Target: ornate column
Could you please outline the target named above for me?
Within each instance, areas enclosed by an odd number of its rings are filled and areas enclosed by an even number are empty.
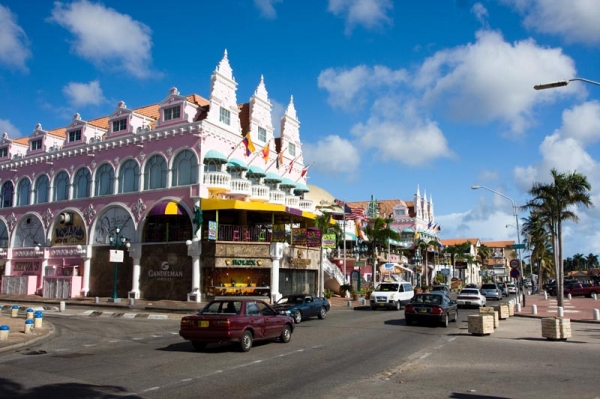
[[[83,247],[79,246],[77,248],[84,262],[83,266],[82,277],[82,287],[80,291],[80,296],[85,297],[89,294],[91,262],[92,246],[87,246]]]
[[[283,257],[284,247],[284,243],[275,242],[270,244],[270,255],[272,260],[271,277],[271,302],[274,303],[282,297],[281,293],[279,291],[279,276],[280,262]]]
[[[142,247],[141,243],[137,243],[135,244],[131,244],[129,248],[129,255],[133,260],[132,283],[132,288],[128,295],[129,299],[140,299],[140,288],[139,290],[141,267],[140,263],[141,259]]]
[[[200,258],[202,250],[201,241],[199,237],[194,237],[193,240],[187,240],[186,244],[188,248],[188,256],[192,257],[192,283],[191,292],[187,296],[187,300],[190,302],[200,302],[202,298],[201,273],[201,262]]]

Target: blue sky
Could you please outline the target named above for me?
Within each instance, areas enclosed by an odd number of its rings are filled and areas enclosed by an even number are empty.
[[[551,168],[586,174],[592,185],[592,201],[599,207],[579,211],[580,224],[565,226],[565,255],[600,253],[599,190],[600,86],[575,81],[565,87],[542,91],[533,91],[533,85],[577,77],[600,81],[600,6],[596,0],[405,1],[377,0],[292,1],[286,0],[160,2],[156,1],[113,1],[37,2],[34,8],[30,2],[0,0],[0,130],[13,138],[30,135],[38,122],[47,130],[67,125],[76,111],[86,120],[111,113],[121,99],[131,108],[161,101],[173,85],[182,93],[209,97],[211,75],[226,50],[238,85],[238,103],[248,102],[263,75],[277,126],[292,95],[298,116],[305,163],[314,163],[308,174],[308,182],[324,188],[338,198],[354,202],[374,198],[411,200],[418,188],[434,201],[436,220],[442,227],[441,238],[478,237],[484,240],[517,240],[511,201],[486,190],[470,190],[471,185],[482,185],[511,197],[519,206],[528,199],[527,191],[534,182],[548,182]]]

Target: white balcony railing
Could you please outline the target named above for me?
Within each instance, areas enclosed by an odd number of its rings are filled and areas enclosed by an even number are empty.
[[[252,192],[251,197],[252,201],[261,202],[268,202],[270,198],[270,189],[268,186],[264,185],[252,185]]]
[[[230,189],[226,194],[233,197],[246,197],[252,195],[252,184],[250,180],[237,178],[231,180]]]
[[[313,212],[315,209],[314,204],[312,200],[300,199],[299,202],[299,207],[304,211]]]
[[[231,174],[224,172],[204,172],[204,183],[207,187],[209,191],[218,193],[223,192],[229,192],[231,185]]]
[[[270,191],[269,196],[269,202],[274,204],[278,204],[285,205],[286,203],[286,194],[282,191]]]
[[[296,196],[292,195],[286,195],[285,200],[285,204],[286,206],[295,208],[300,209],[300,198]]]

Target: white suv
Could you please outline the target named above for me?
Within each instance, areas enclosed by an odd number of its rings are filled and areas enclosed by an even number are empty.
[[[381,282],[370,295],[370,305],[372,310],[375,310],[380,307],[387,308],[391,308],[396,310],[400,310],[402,306],[410,302],[414,295],[413,286],[407,282]]]
[[[481,287],[481,292],[486,298],[487,299],[495,299],[499,301],[502,299],[502,292],[498,286],[494,283],[484,283]]]

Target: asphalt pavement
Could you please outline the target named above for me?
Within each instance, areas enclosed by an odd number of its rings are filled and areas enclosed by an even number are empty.
[[[41,328],[35,328],[25,334],[25,323],[28,307],[43,314],[63,313],[64,315],[98,317],[116,317],[126,319],[144,318],[160,320],[169,319],[179,319],[185,314],[191,314],[202,308],[205,303],[167,300],[159,300],[155,301],[122,299],[118,302],[113,302],[108,298],[71,298],[67,299],[45,298],[33,295],[10,295],[0,294],[0,326],[5,325],[10,328],[8,339],[0,342],[0,352],[16,349],[32,344],[51,335],[54,331],[54,327],[47,317],[43,319]],[[520,307],[516,306],[515,317],[541,318],[558,316],[557,298],[542,294],[527,295],[521,298]],[[563,316],[576,323],[600,323],[596,318],[600,305],[600,301],[591,298],[575,297],[571,299],[564,298]],[[335,311],[348,310],[365,310],[369,308],[368,300],[363,299],[355,300],[335,296],[330,299],[331,309]],[[12,309],[15,304],[19,308],[17,317],[11,317]],[[497,303],[488,300],[487,306],[492,306]]]

